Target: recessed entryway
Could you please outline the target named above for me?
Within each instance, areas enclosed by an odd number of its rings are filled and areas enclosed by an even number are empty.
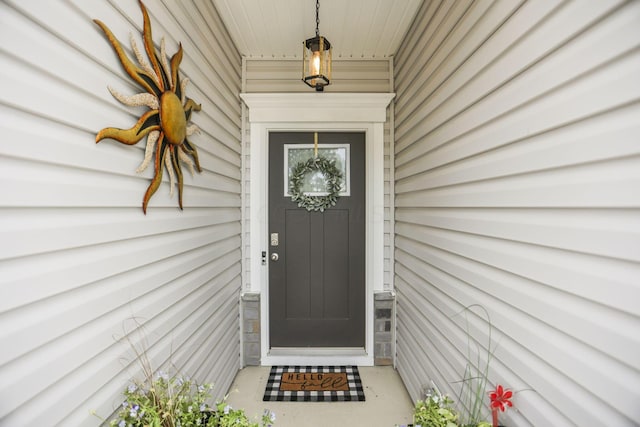
[[[249,193],[249,241],[247,253],[250,289],[245,288],[246,293],[257,294],[260,302],[260,364],[265,365],[303,364],[316,365],[331,365],[344,364],[365,366],[374,364],[374,294],[383,292],[384,256],[384,123],[387,117],[386,109],[394,94],[383,93],[367,94],[328,93],[323,94],[296,93],[292,94],[241,94],[242,98],[249,107],[250,136]],[[271,240],[269,200],[271,192],[285,192],[284,184],[278,184],[272,189],[269,185],[269,172],[273,166],[269,157],[270,135],[297,132],[302,134],[318,132],[322,134],[358,134],[364,136],[363,182],[364,208],[362,212],[364,223],[363,237],[364,245],[364,293],[355,297],[364,313],[364,324],[357,326],[365,332],[359,341],[331,343],[317,336],[313,345],[293,338],[283,346],[280,340],[287,337],[271,331],[272,325],[271,303],[282,302],[283,295],[271,288]],[[338,209],[327,216],[338,214]],[[330,315],[337,319],[336,313]]]

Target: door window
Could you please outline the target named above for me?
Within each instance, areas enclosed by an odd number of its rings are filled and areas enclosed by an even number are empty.
[[[350,144],[322,144],[318,146],[318,155],[335,161],[336,166],[342,174],[342,188],[339,194],[341,196],[350,196],[350,170],[349,166]],[[290,179],[293,169],[299,162],[303,162],[314,157],[314,144],[284,144],[284,196],[289,198]],[[315,196],[323,196],[327,194],[325,186],[325,179],[320,171],[307,174],[301,188],[305,194]]]

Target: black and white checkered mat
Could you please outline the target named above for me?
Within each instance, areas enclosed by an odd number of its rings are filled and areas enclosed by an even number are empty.
[[[319,402],[344,401],[364,401],[365,397],[358,369],[356,366],[272,366],[265,391],[263,401],[296,401]],[[326,378],[330,376],[323,373],[338,373],[345,372],[348,390],[321,391],[304,389],[309,388],[314,389],[313,385],[322,382],[323,377]],[[287,390],[287,383],[289,379],[299,385],[302,391],[295,391]],[[283,386],[283,375],[286,377]]]

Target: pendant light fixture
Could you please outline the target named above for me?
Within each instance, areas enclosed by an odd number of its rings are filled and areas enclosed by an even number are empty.
[[[315,37],[308,39],[303,42],[303,73],[302,80],[309,86],[316,89],[316,91],[323,91],[324,87],[330,84],[331,74],[331,44],[327,39],[319,35],[319,0],[316,0],[316,33]]]

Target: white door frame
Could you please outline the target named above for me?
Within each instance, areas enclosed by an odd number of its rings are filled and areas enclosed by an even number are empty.
[[[384,126],[387,106],[396,94],[390,93],[253,93],[239,95],[249,108],[250,136],[249,209],[249,227],[250,239],[247,257],[250,264],[250,292],[261,294],[261,365],[281,365],[285,364],[308,365],[350,364],[370,367],[374,362],[374,318],[373,313],[374,293],[383,291],[384,253]],[[268,252],[268,137],[270,131],[363,131],[366,135],[365,185],[366,221],[365,231],[366,333],[365,347],[356,349],[269,349],[268,283],[268,263],[262,264],[262,251]]]

